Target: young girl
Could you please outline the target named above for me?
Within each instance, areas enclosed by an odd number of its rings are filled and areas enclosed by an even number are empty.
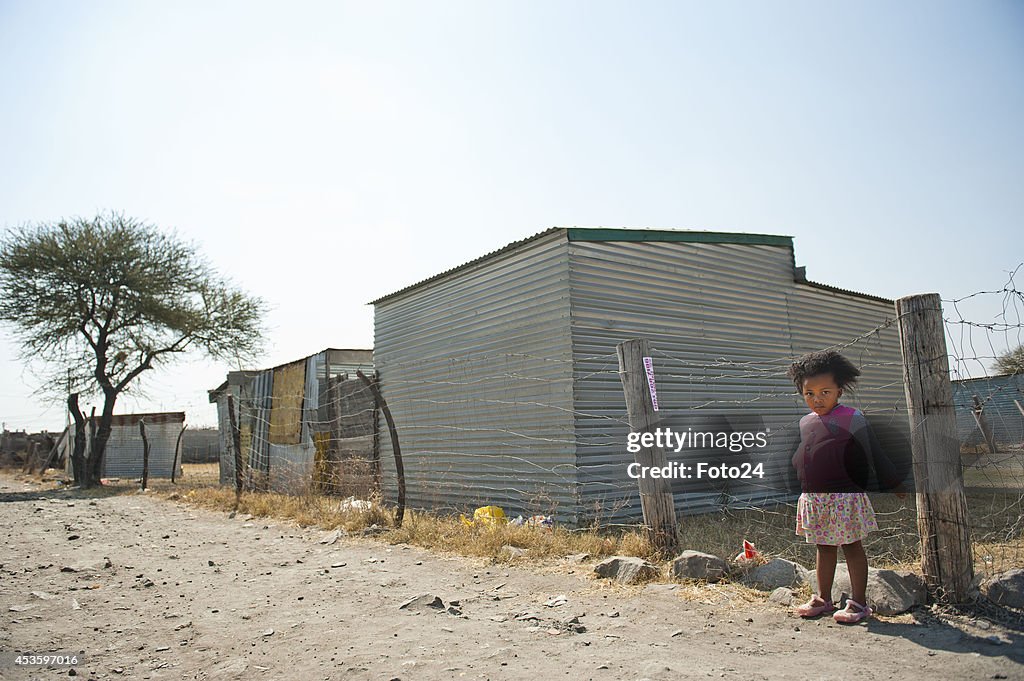
[[[862,541],[870,532],[878,529],[873,509],[865,490],[873,468],[884,487],[895,487],[898,483],[894,467],[882,454],[862,412],[838,403],[844,391],[854,385],[861,371],[835,350],[807,354],[791,365],[788,373],[811,411],[800,420],[801,443],[792,460],[801,482],[802,493],[798,501],[796,533],[817,546],[817,578],[818,594],[796,609],[798,616],[811,617],[836,611],[831,596],[839,546],[843,548],[853,591],[844,610],[835,612],[832,618],[841,623],[855,623],[869,617],[873,611],[866,605],[867,561]]]

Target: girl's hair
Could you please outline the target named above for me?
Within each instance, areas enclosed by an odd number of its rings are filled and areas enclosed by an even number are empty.
[[[839,353],[833,350],[808,353],[801,357],[788,368],[787,375],[794,383],[798,392],[802,391],[804,382],[807,378],[824,374],[831,374],[837,386],[844,390],[855,384],[861,372],[849,360]]]

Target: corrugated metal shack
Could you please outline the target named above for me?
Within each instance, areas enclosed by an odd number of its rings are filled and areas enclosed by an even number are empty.
[[[228,411],[228,397],[232,397],[232,402],[235,406],[236,418],[238,414],[241,387],[250,379],[256,375],[258,371],[247,370],[229,372],[225,381],[218,387],[208,392],[210,402],[217,405],[218,423],[219,457],[219,480],[221,484],[230,484],[234,481],[235,461]]]
[[[1024,374],[1010,374],[953,381],[953,396],[956,415],[958,437],[963,445],[976,445],[985,443],[983,435],[974,416],[975,398],[982,408],[982,414],[991,429],[996,444],[1019,445],[1024,441],[1024,417],[1017,405],[1024,405]]]
[[[326,492],[367,493],[376,481],[376,409],[371,395],[355,374],[358,369],[373,380],[372,350],[326,349],[300,360],[259,371],[230,372],[222,385],[208,393],[210,401],[218,405],[218,419],[221,438],[220,478],[223,485],[234,482],[235,458],[228,408],[228,396],[232,396],[248,483],[255,488],[294,493],[306,491],[313,483]]]
[[[176,476],[181,474],[179,440],[186,418],[184,412],[167,412],[118,415],[113,416],[111,434],[104,452],[101,478],[137,478],[143,475],[143,442],[139,426],[140,421],[145,419],[147,438],[150,444],[149,478],[170,478],[173,465],[177,462]],[[65,448],[72,448],[76,429],[73,422],[69,428],[69,436],[63,440]],[[65,470],[69,477],[72,473],[70,451],[65,457]],[[88,435],[86,441],[86,458],[92,455]],[[94,419],[98,426],[99,416]]]
[[[688,491],[675,484],[677,505],[689,513],[729,504],[793,498],[790,458],[797,438],[797,422],[807,410],[784,373],[795,355],[836,345],[863,369],[860,390],[843,401],[866,411],[887,447],[905,457],[906,417],[899,344],[892,301],[807,281],[795,264],[792,238],[783,236],[659,230],[553,228],[376,300],[374,357],[383,395],[394,415],[403,452],[409,504],[414,507],[462,509],[487,504],[501,505],[508,513],[551,513],[568,522],[639,518],[637,482],[626,475],[628,423],[614,346],[622,341],[643,336],[651,342],[663,424],[681,428],[713,424],[767,430],[773,434],[768,453],[758,452],[770,472],[768,481]],[[387,432],[382,433],[384,481],[389,498],[396,496]],[[683,450],[670,461],[701,454]]]

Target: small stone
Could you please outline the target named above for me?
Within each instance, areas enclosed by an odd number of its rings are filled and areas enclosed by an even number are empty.
[[[513,559],[527,556],[528,550],[510,545],[505,545],[500,549],[503,555]]]
[[[420,611],[427,609],[440,610],[444,610],[445,606],[442,600],[433,594],[423,593],[411,598],[399,605],[399,610]]]
[[[329,545],[336,543],[341,537],[347,536],[347,532],[340,528],[324,535],[319,541],[320,544]]]
[[[263,637],[268,637],[274,635],[275,632],[274,629],[269,629],[261,633],[262,638]]]
[[[787,587],[779,587],[773,591],[769,597],[769,601],[786,607],[790,606],[795,595],[795,592],[791,589]]]

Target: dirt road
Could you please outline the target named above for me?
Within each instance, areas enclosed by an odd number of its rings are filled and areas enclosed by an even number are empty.
[[[360,538],[321,544],[325,533],[260,519],[235,518],[137,494],[90,499],[66,491],[46,491],[0,476],[0,523],[4,537],[0,571],[0,647],[4,652],[1,678],[166,679],[743,679],[847,679],[862,675],[885,679],[1024,679],[1022,632],[990,622],[963,617],[942,621],[927,611],[845,628],[828,620],[802,621],[772,603],[726,604],[682,598],[676,586],[611,587],[592,580],[589,565],[501,566]],[[70,651],[83,656],[76,667],[16,667],[11,664],[11,650],[40,653]],[[427,593],[442,599],[445,610],[419,602],[400,608],[409,598]]]

